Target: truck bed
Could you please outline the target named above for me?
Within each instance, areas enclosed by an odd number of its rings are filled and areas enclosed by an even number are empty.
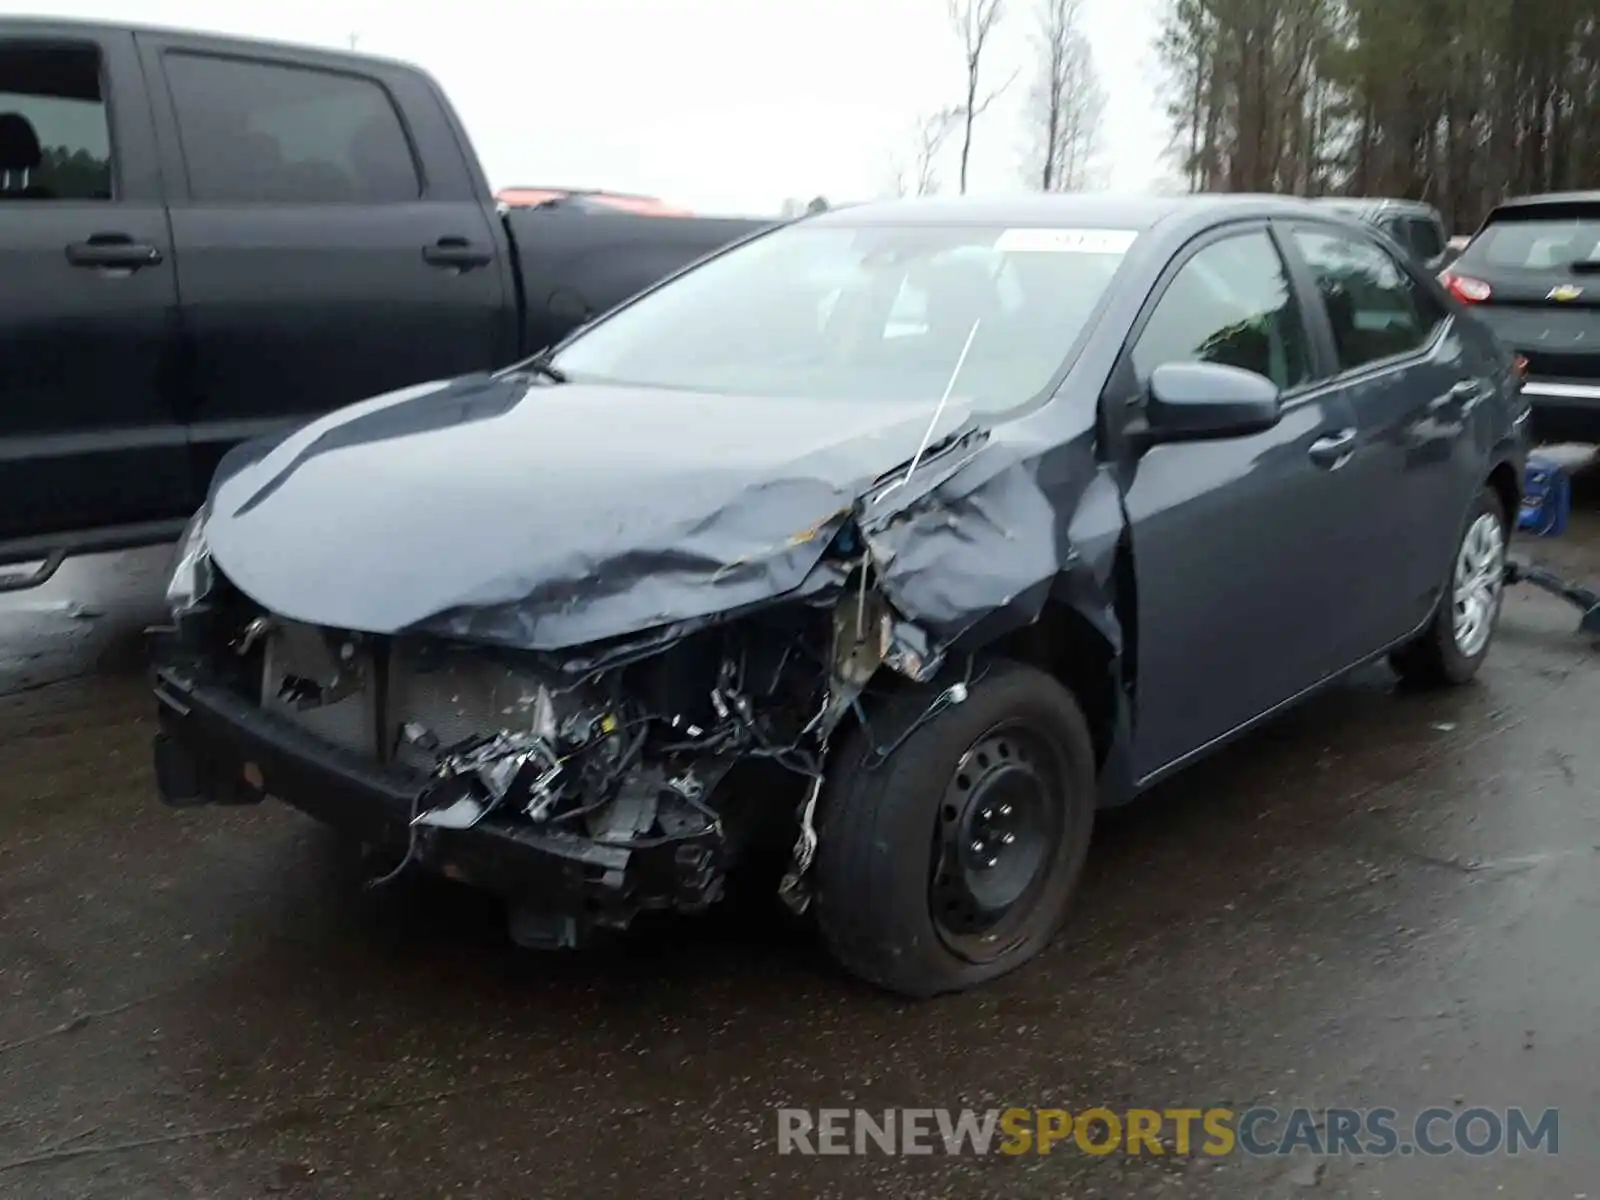
[[[748,219],[696,217],[655,217],[621,212],[607,213],[556,208],[511,209],[502,216],[514,251],[523,317],[520,344],[528,354],[550,347],[579,325],[603,313],[645,288],[719,249],[770,227],[774,222]]]

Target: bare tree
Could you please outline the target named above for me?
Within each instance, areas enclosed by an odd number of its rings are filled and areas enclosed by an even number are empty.
[[[913,130],[912,147],[909,159],[902,158],[897,161],[893,183],[894,193],[899,196],[916,195],[921,196],[937,194],[941,185],[938,173],[938,159],[962,115],[962,108],[951,107],[920,117]]]
[[[969,162],[975,121],[1009,86],[1015,75],[1004,84],[980,97],[982,59],[990,38],[1003,14],[1003,0],[947,0],[949,17],[962,44],[966,75],[965,100],[958,111],[963,123],[963,132],[960,157],[959,187],[961,194],[966,194]]]
[[[1080,190],[1090,184],[1096,166],[1105,101],[1089,42],[1080,29],[1081,0],[1043,0],[1035,41],[1038,62],[1037,75],[1030,91],[1025,119],[1032,132],[1035,148],[1029,174],[1045,192]]]

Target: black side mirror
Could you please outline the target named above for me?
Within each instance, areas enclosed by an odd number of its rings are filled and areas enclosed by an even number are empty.
[[[1206,362],[1171,362],[1154,369],[1150,378],[1146,408],[1146,426],[1140,439],[1147,446],[1161,443],[1209,440],[1247,436],[1273,428],[1281,418],[1280,389],[1263,375],[1236,367]]]

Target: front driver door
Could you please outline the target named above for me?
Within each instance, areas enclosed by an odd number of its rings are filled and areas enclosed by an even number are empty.
[[[1348,585],[1337,554],[1353,533],[1345,447],[1355,423],[1347,400],[1327,387],[1321,353],[1308,336],[1302,309],[1277,246],[1264,226],[1231,227],[1189,247],[1175,263],[1119,366],[1108,412],[1140,401],[1152,370],[1166,361],[1211,361],[1253,370],[1274,380],[1283,391],[1283,417],[1275,429],[1235,439],[1156,446],[1134,463],[1124,502],[1131,526],[1138,609],[1135,772],[1146,780],[1317,683],[1337,667]]]

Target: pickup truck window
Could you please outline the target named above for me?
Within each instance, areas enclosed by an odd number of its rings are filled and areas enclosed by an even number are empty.
[[[169,52],[163,59],[176,110],[192,200],[211,203],[354,204],[403,203],[418,200],[422,187],[408,138],[387,91],[375,81],[350,74],[181,52]]]
[[[10,40],[0,42],[0,200],[111,200],[113,188],[110,136],[101,83],[100,51],[94,46]]]

